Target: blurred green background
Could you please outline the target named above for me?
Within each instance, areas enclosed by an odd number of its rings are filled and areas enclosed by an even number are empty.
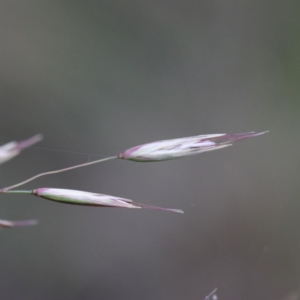
[[[37,180],[23,188],[51,187],[77,189],[120,196],[142,203],[184,209],[184,215],[157,211],[95,208],[70,206],[51,202],[28,195],[1,195],[1,219],[39,218],[39,226],[0,231],[0,299],[29,300],[68,299],[201,300],[217,286],[219,300],[283,299],[300,285],[300,187],[299,183],[300,69],[300,1],[292,1],[107,1],[23,1],[17,0],[0,2],[0,104],[1,144],[14,140],[21,140],[42,132],[46,139],[0,168],[1,187],[16,183],[40,172],[53,170],[116,154],[129,147],[157,140],[212,133],[230,133],[271,130],[267,135],[243,141],[225,149],[179,160],[148,164],[125,161],[112,161]]]

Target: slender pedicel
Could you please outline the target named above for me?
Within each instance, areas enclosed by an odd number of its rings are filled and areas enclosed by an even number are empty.
[[[114,157],[110,157],[94,161],[78,165],[53,171],[44,172],[34,176],[26,180],[11,186],[4,188],[0,190],[0,193],[4,193],[14,188],[18,187],[38,178],[49,175],[56,174],[74,169],[90,165],[106,161],[108,160],[117,159],[117,156],[112,156]]]

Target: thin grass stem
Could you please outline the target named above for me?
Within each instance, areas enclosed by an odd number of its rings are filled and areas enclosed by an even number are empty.
[[[4,193],[19,194],[32,194],[33,191],[31,190],[7,190],[9,191],[5,191]]]
[[[8,187],[6,187],[2,189],[0,189],[0,193],[5,193],[14,188],[18,187],[34,180],[41,177],[49,175],[56,174],[79,168],[106,161],[119,158],[116,156],[111,156],[113,157],[109,157],[102,159],[98,160],[89,162],[83,164],[77,165],[70,167],[52,171],[44,172],[34,176],[26,180]]]

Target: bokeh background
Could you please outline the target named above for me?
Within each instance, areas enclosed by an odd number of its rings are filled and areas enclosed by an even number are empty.
[[[112,161],[37,180],[23,188],[51,187],[77,189],[126,197],[142,203],[184,209],[184,215],[158,211],[80,207],[54,203],[28,195],[1,195],[1,219],[17,219],[36,218],[41,221],[37,227],[0,230],[0,298],[17,300],[66,299],[201,300],[217,286],[220,300],[284,299],[300,285],[300,187],[299,183],[300,69],[300,2],[296,0],[286,1],[175,1],[95,1],[17,0],[0,2],[0,113],[1,143],[28,138],[37,133],[43,133],[45,138],[40,144],[0,167],[1,187],[16,183],[40,172],[57,169],[116,154],[129,147],[157,140],[212,133],[229,133],[271,130],[267,135],[239,142],[232,147],[183,159],[158,163],[137,163],[125,161]]]

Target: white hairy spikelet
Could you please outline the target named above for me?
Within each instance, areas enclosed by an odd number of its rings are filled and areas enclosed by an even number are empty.
[[[182,157],[194,155],[201,153],[220,149],[226,147],[231,146],[233,142],[243,139],[260,135],[264,133],[257,133],[249,132],[251,133],[233,134],[212,134],[195,136],[176,139],[158,141],[137,146],[129,149],[119,154],[118,158],[142,162],[169,160]]]

